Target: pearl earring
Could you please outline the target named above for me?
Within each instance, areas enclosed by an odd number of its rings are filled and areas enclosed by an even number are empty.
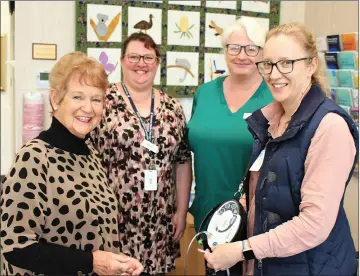
[[[59,107],[55,106],[54,109],[54,111],[57,111],[57,108]]]

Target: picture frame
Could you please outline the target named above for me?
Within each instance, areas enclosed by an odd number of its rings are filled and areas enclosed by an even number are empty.
[[[41,43],[32,43],[32,59],[35,60],[57,60],[57,44]]]

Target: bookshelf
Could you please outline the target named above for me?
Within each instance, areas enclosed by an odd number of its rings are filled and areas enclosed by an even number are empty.
[[[346,33],[342,34],[334,34],[325,36],[317,37],[316,40],[318,50],[321,61],[326,69],[326,76],[330,86],[331,98],[352,116],[359,130],[359,70],[358,43],[358,33]],[[359,168],[359,164],[357,164],[356,169],[354,173],[358,174]]]

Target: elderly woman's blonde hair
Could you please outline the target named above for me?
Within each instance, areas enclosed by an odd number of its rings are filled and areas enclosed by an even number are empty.
[[[323,90],[328,97],[330,94],[329,84],[326,78],[324,71],[323,65],[320,61],[318,52],[316,44],[316,39],[308,27],[299,23],[293,22],[291,23],[283,24],[276,27],[270,30],[266,37],[266,42],[272,37],[280,35],[284,35],[293,37],[301,46],[308,55],[309,57],[316,58],[318,61],[317,68],[311,78],[311,84],[318,84]]]
[[[104,91],[104,95],[108,85],[108,80],[104,65],[101,64],[93,58],[89,57],[83,53],[78,51],[67,54],[60,58],[51,71],[49,78],[51,93],[54,93],[54,99],[57,104],[61,103],[65,96],[67,92],[69,81],[73,78],[77,78],[80,84],[85,85],[91,86],[99,88]],[[50,96],[50,104],[52,108],[52,113],[54,112],[54,108],[51,102],[51,94]]]
[[[258,46],[263,47],[265,43],[266,31],[263,27],[255,18],[247,17],[240,17],[231,25],[224,29],[224,30],[221,37],[221,43],[223,48],[225,49],[226,47],[227,41],[230,36],[233,32],[239,31],[243,28],[245,28],[247,34],[250,40],[254,42],[254,44]]]

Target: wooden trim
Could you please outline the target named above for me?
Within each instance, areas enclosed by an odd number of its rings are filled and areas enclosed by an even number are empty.
[[[0,88],[1,92],[7,91],[6,90],[6,86],[7,70],[6,66],[7,56],[7,50],[8,52],[7,45],[7,37],[8,36],[4,35],[2,36],[1,37],[1,73],[0,84]]]

